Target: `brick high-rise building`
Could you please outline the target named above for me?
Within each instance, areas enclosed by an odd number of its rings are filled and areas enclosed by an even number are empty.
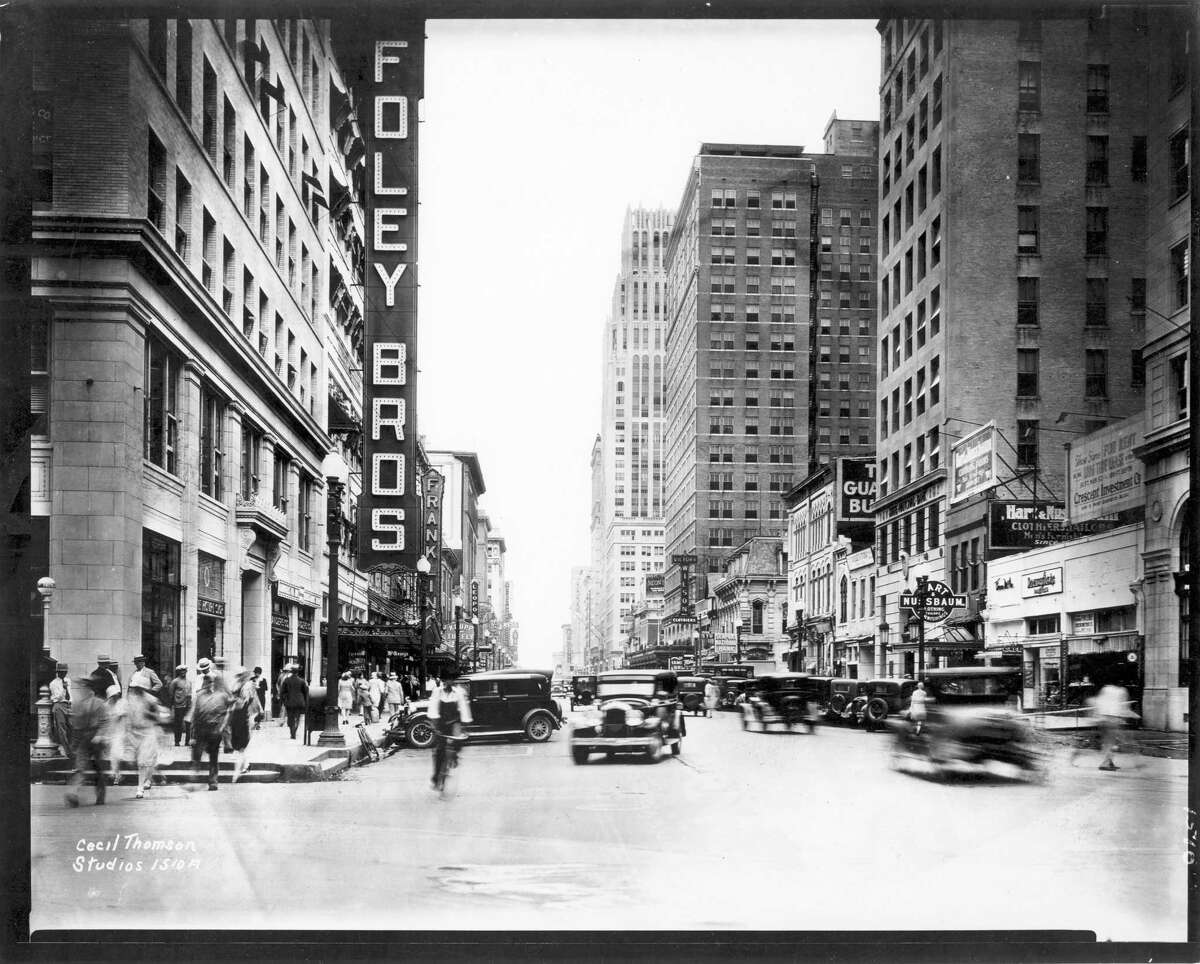
[[[1064,443],[1079,429],[1087,430],[1138,410],[1142,403],[1141,355],[1145,277],[1146,152],[1145,29],[1138,11],[1116,8],[1104,16],[1022,21],[882,21],[880,207],[877,554],[880,615],[889,649],[878,648],[881,672],[912,672],[915,631],[902,637],[909,614],[897,612],[897,597],[921,575],[948,582],[971,598],[961,626],[937,637],[931,654],[956,662],[980,647],[973,628],[985,589],[980,576],[988,552],[986,499],[1001,498],[1061,504],[1064,498]],[[995,423],[1000,486],[992,492],[956,501],[948,488],[952,444],[987,423]]]
[[[669,248],[667,364],[665,641],[670,644],[690,637],[691,625],[678,619],[681,607],[681,569],[670,562],[672,554],[697,555],[689,590],[692,603],[708,594],[707,575],[721,572],[723,557],[752,536],[781,535],[785,527],[783,495],[806,472],[809,461],[827,461],[832,455],[871,455],[874,426],[876,122],[833,118],[826,133],[827,154],[805,153],[802,147],[704,144],[692,164]]]
[[[650,572],[661,572],[663,561],[663,494],[664,378],[666,315],[666,254],[672,218],[667,210],[627,210],[622,231],[621,269],[614,285],[611,310],[605,329],[600,453],[603,479],[597,594],[594,598],[594,621],[609,651],[623,646],[622,618],[631,612],[641,577]]]

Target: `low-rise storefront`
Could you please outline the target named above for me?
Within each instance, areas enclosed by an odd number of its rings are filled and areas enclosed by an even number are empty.
[[[1111,682],[1126,687],[1135,701],[1141,699],[1144,647],[1140,601],[1143,529],[1140,523],[992,561],[988,567],[988,605],[985,629],[986,657],[1021,654],[1023,674],[1023,704],[1026,709],[1058,709],[1081,704],[1101,686]]]

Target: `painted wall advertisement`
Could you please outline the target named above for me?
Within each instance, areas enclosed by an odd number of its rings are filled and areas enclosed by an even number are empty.
[[[991,488],[997,481],[995,466],[995,425],[990,423],[966,436],[952,446],[951,463],[951,481],[950,502],[962,500]]]
[[[1071,444],[1068,449],[1068,509],[1070,522],[1094,519],[1144,504],[1142,466],[1134,451],[1144,434],[1144,417],[1141,413],[1094,432]]]
[[[1067,522],[1065,505],[1061,502],[995,501],[989,505],[989,544],[992,549],[1029,549],[1047,546],[1079,538],[1113,528],[1117,522],[1109,519],[1096,519],[1078,522]]]
[[[358,57],[346,63],[346,77],[351,80],[365,132],[367,166],[363,201],[367,226],[365,292],[363,485],[360,499],[358,552],[360,568],[399,567],[411,570],[425,548],[424,514],[416,479],[417,263],[417,226],[418,106],[423,94],[424,22],[391,21],[366,32],[369,39]]]
[[[876,494],[876,464],[873,459],[841,458],[837,460],[838,521],[852,522],[865,521],[874,521],[873,504]]]

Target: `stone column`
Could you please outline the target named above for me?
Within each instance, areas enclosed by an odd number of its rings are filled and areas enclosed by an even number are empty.
[[[201,400],[200,385],[207,372],[195,359],[184,361],[179,387],[179,448],[177,471],[183,485],[180,513],[181,538],[180,581],[185,588],[180,594],[180,628],[181,662],[193,665],[198,656],[198,621],[197,608],[198,562],[196,505],[199,498]],[[217,654],[224,653],[222,637],[217,646]]]
[[[244,643],[242,617],[242,587],[241,564],[243,552],[240,542],[236,518],[236,506],[241,493],[242,430],[245,409],[239,402],[230,402],[225,409],[223,442],[226,455],[223,476],[223,501],[228,508],[225,543],[226,547],[225,586],[225,618],[224,635],[226,651],[234,653],[243,664],[251,668],[256,664],[250,662],[250,655]]]

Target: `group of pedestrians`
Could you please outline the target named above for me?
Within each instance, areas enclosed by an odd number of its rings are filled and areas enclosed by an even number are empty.
[[[345,671],[338,680],[337,697],[340,724],[350,725],[352,715],[361,715],[363,723],[375,723],[400,711],[408,700],[417,698],[419,689],[416,679],[411,676],[402,677],[396,672],[385,674],[376,670],[364,675],[356,671]]]
[[[266,683],[260,667],[227,675],[220,661],[202,657],[196,664],[196,676],[189,680],[187,665],[176,666],[175,675],[165,684],[141,655],[134,657],[134,670],[127,684],[122,685],[117,662],[102,654],[90,676],[69,680],[67,664],[56,664],[56,677],[51,686],[53,737],[75,764],[66,795],[67,806],[79,806],[78,788],[89,770],[95,773],[96,804],[104,804],[108,785],[120,784],[122,763],[131,763],[137,772],[136,798],[143,798],[156,781],[161,746],[166,743],[165,731],[174,733],[174,747],[190,744],[192,763],[198,767],[205,753],[208,757],[208,789],[218,790],[219,756],[222,748],[235,755],[233,783],[248,769],[246,754],[251,732],[261,724]]]

